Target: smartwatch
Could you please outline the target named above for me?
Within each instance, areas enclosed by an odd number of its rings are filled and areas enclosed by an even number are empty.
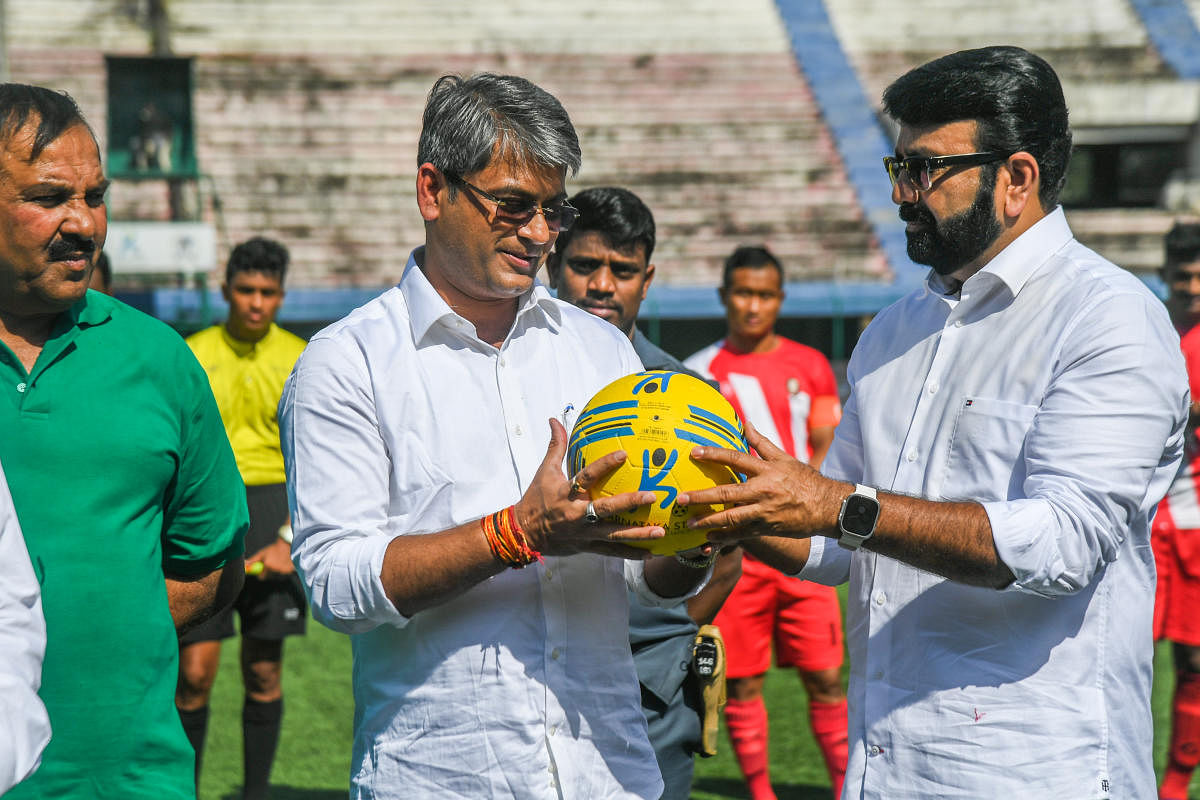
[[[838,528],[840,532],[838,543],[841,547],[854,551],[859,549],[864,542],[872,536],[875,530],[880,511],[876,489],[859,484],[855,486],[854,491],[843,500],[838,518]]]

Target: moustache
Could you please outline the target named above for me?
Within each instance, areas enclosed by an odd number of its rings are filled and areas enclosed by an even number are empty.
[[[919,222],[929,226],[935,226],[935,221],[932,215],[926,210],[912,203],[903,203],[899,205],[898,214],[901,220],[905,222]]]
[[[49,259],[52,261],[69,260],[81,254],[89,259],[96,249],[95,243],[92,239],[66,238],[54,240],[50,246],[48,252]]]

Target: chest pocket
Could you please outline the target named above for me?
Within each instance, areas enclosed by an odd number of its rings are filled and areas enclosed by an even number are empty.
[[[1026,439],[1037,411],[1036,406],[982,397],[968,397],[961,400],[951,437],[941,494],[945,499],[986,501],[1010,499],[1018,494],[1025,477],[1025,465],[1021,456]]]

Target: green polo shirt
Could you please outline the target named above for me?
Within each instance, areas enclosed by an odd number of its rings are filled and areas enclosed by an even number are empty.
[[[40,693],[49,713],[53,734],[39,770],[5,799],[46,798],[194,798],[193,755],[174,707],[179,647],[167,600],[163,575],[196,576],[210,573],[241,554],[248,521],[245,492],[205,373],[179,335],[165,325],[105,295],[90,291],[60,319],[32,370],[27,372],[9,349],[0,343],[0,454],[34,570],[41,584],[48,639]]]

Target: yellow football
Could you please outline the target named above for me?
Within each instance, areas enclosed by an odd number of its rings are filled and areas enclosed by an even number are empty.
[[[742,480],[743,476],[722,465],[697,463],[688,456],[693,447],[700,445],[748,451],[743,426],[734,409],[717,390],[701,380],[685,374],[666,371],[645,371],[618,379],[599,391],[581,412],[571,432],[567,456],[568,469],[573,476],[590,463],[616,450],[626,451],[626,461],[590,489],[594,498],[638,491],[654,491],[660,498],[654,503],[609,518],[626,526],[660,525],[666,529],[665,538],[633,544],[659,554],[671,554],[699,546],[706,541],[705,531],[686,528],[687,520],[722,510],[723,505],[695,505],[685,508],[674,505],[678,494]]]

